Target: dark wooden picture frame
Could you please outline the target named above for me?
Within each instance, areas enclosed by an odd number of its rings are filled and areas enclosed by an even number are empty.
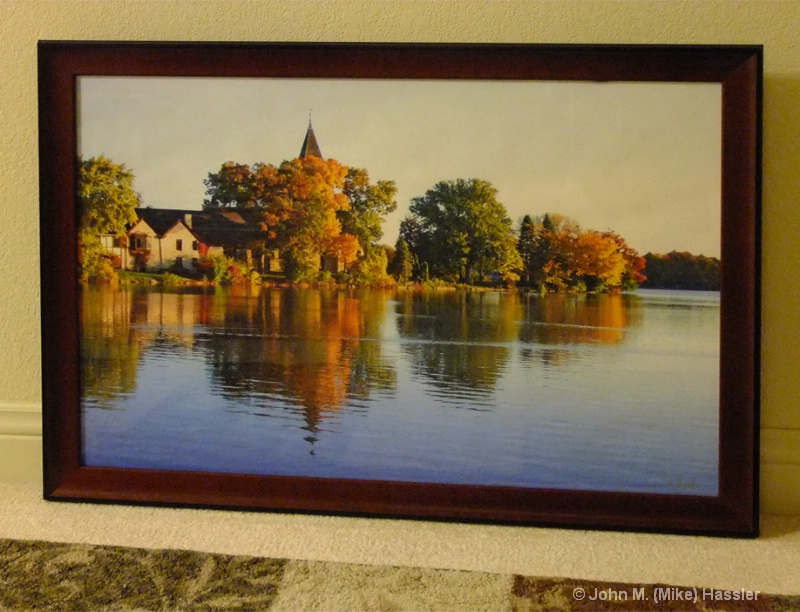
[[[757,46],[679,46],[195,43],[153,43],[48,41],[39,44],[40,245],[41,253],[44,485],[45,499],[304,512],[747,536],[758,534],[758,472],[760,200],[762,49]],[[135,76],[383,79],[520,80],[720,83],[722,89],[721,194],[722,207],[719,411],[719,480],[717,496],[567,490],[290,476],[270,476],[84,466],[82,459],[79,284],[77,265],[77,78],[84,75]]]

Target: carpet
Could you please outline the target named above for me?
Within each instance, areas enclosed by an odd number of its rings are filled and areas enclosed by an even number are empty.
[[[0,610],[116,611],[185,610],[249,610],[329,612],[470,611],[531,612],[541,610],[597,611],[652,610],[689,611],[715,610],[758,611],[800,610],[800,597],[669,585],[642,585],[436,569],[362,565],[213,554],[181,550],[160,550],[0,539]]]

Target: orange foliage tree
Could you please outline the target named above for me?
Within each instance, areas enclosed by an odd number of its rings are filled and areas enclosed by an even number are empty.
[[[298,281],[316,275],[319,268],[320,255],[337,251],[347,246],[347,255],[358,248],[352,244],[354,239],[339,239],[342,229],[338,214],[349,209],[350,204],[343,190],[348,168],[334,160],[324,160],[314,155],[285,161],[278,166],[260,163],[249,166],[232,162],[225,163],[218,172],[212,173],[205,179],[206,191],[205,208],[255,208],[261,212],[264,247],[281,249],[286,260],[287,273]]]
[[[523,276],[527,282],[543,291],[601,291],[631,289],[644,280],[644,259],[615,232],[599,232],[595,230],[582,230],[576,221],[557,214],[546,214],[534,220],[529,215],[523,219],[518,246],[524,265]]]
[[[572,255],[575,274],[583,280],[589,290],[603,286],[610,287],[621,287],[622,279],[626,265],[618,244],[614,239],[605,234],[592,230],[588,230],[578,235],[574,242],[574,251]]]
[[[358,240],[354,235],[347,233],[341,233],[331,240],[331,244],[327,251],[331,254],[336,255],[343,263],[345,268],[348,268],[351,264],[355,262],[358,257],[360,249],[360,245]]]
[[[277,238],[274,244],[283,251],[287,261],[287,273],[299,279],[315,274],[319,267],[319,256],[323,253],[330,252],[334,239],[341,234],[341,226],[336,212],[350,207],[347,198],[341,191],[347,171],[346,167],[334,160],[324,160],[313,155],[283,162],[277,172],[277,191],[279,196],[274,203],[268,203],[264,210],[268,214],[277,215],[279,222],[275,232]]]

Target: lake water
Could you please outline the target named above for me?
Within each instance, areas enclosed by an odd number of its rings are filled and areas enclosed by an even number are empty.
[[[115,288],[90,286],[82,291],[82,369],[83,459],[86,465],[220,472],[658,493],[715,496],[718,482],[719,293],[651,291],[620,295],[527,295],[490,291],[351,291],[286,288],[198,288],[170,291],[147,287]]]

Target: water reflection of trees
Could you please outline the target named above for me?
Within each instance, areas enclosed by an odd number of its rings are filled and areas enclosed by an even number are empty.
[[[629,294],[555,294],[544,296],[529,294],[523,298],[523,316],[519,337],[523,344],[521,355],[522,359],[540,361],[550,366],[565,363],[573,354],[566,346],[591,344],[616,345],[624,342],[627,331],[630,327],[640,324],[642,319],[641,301],[637,296]]]
[[[576,355],[570,346],[591,344],[614,345],[624,342],[628,328],[640,324],[642,317],[641,301],[637,296],[628,294],[553,294],[545,296],[508,292],[422,291],[400,293],[398,310],[398,331],[404,339],[402,346],[416,371],[416,375],[441,392],[442,396],[456,399],[490,395],[510,358],[513,344],[522,360],[551,366],[565,363]]]
[[[212,391],[239,404],[268,410],[279,404],[300,412],[309,431],[316,432],[322,420],[334,415],[349,398],[367,399],[372,391],[395,388],[396,370],[382,358],[378,330],[385,315],[386,299],[381,294],[234,286],[230,288],[209,288],[168,292],[142,287],[129,288],[91,287],[83,290],[82,373],[84,394],[110,407],[121,392],[131,393],[135,390],[137,371],[142,357],[152,350],[201,351],[209,365]]]
[[[240,402],[246,398],[248,402],[266,408],[270,398],[278,397],[295,399],[302,405],[307,428],[315,432],[324,412],[336,412],[346,396],[346,382],[349,377],[349,363],[345,356],[354,337],[346,335],[352,318],[347,311],[353,307],[343,301],[327,299],[320,292],[264,291],[257,295],[245,296],[239,299],[231,296],[221,313],[211,310],[216,316],[210,321],[212,330],[204,342],[210,357],[212,388],[223,396]]]
[[[351,397],[359,399],[367,399],[372,391],[390,391],[396,388],[396,370],[394,365],[386,361],[382,356],[381,333],[380,329],[386,317],[387,301],[393,294],[378,290],[365,290],[358,293],[359,312],[358,317],[358,337],[362,340],[356,344],[356,350],[351,363],[351,373],[348,390]]]
[[[326,290],[235,286],[166,292],[153,288],[85,287],[82,292],[81,375],[83,394],[99,406],[113,407],[118,396],[135,392],[138,366],[148,351],[192,351],[201,353],[208,364],[212,392],[261,413],[299,414],[313,438],[324,420],[333,418],[344,404],[357,411],[359,402],[376,392],[396,389],[396,368],[383,357],[381,331],[389,304],[396,304],[401,351],[408,357],[413,375],[423,380],[440,401],[471,402],[472,407],[488,399],[516,349],[521,358],[551,365],[567,362],[574,354],[569,344],[622,344],[627,329],[640,323],[643,314],[638,297],[630,295],[551,295],[546,297],[497,292],[436,291],[387,293],[375,290],[356,292]]]
[[[103,408],[110,408],[121,393],[131,393],[135,389],[139,358],[140,344],[131,327],[132,306],[129,294],[118,292],[106,292],[94,287],[87,287],[81,293],[81,311],[82,315],[80,348],[81,360],[81,380],[82,394],[93,399],[95,404]]]
[[[398,330],[403,338],[402,349],[409,358],[415,374],[451,400],[479,400],[490,396],[510,356],[510,343],[517,339],[517,325],[522,313],[520,298],[516,293],[447,291],[423,291],[419,292],[406,292],[400,295],[398,307]]]
[[[224,396],[234,399],[247,397],[251,403],[277,395],[290,398],[302,406],[307,429],[313,432],[319,428],[320,421],[336,413],[349,397],[366,398],[372,390],[395,387],[395,370],[382,360],[376,329],[384,315],[385,301],[337,291],[278,289],[263,289],[257,299],[228,300],[223,311],[210,308],[208,324],[214,329],[206,341],[210,357],[214,387]]]

